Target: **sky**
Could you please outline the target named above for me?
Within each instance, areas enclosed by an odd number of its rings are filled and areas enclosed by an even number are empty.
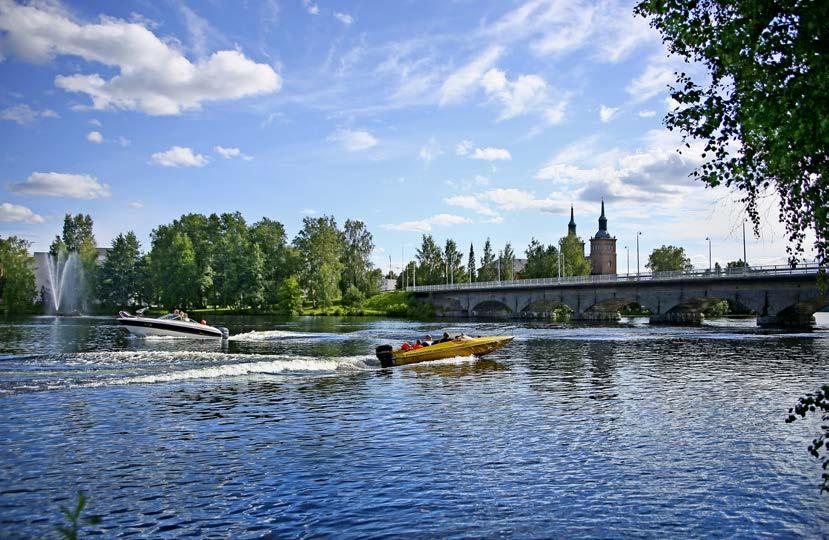
[[[497,251],[510,241],[520,258],[533,236],[547,245],[565,234],[572,204],[580,237],[586,240],[597,232],[600,202],[605,201],[609,232],[617,238],[618,272],[635,271],[637,232],[642,267],[652,249],[664,245],[683,246],[696,267],[707,268],[709,241],[714,262],[741,259],[743,212],[737,195],[726,188],[707,189],[688,174],[703,161],[698,141],[679,155],[680,136],[665,129],[662,118],[672,106],[668,88],[677,69],[704,78],[704,70],[668,56],[657,32],[632,14],[633,3],[568,0],[341,1],[311,0],[136,0],[69,2],[0,0],[0,236],[16,235],[31,241],[34,250],[43,251],[60,231],[64,213],[91,213],[99,245],[106,246],[118,234],[132,229],[149,251],[151,229],[187,213],[241,212],[250,224],[264,216],[281,221],[292,239],[306,216],[334,215],[340,224],[350,218],[364,221],[376,240],[375,265],[396,269],[413,256],[423,234],[431,234],[441,244],[452,237],[465,253],[473,241],[479,258],[487,236]],[[763,199],[760,237],[747,233],[748,260],[753,265],[785,263],[786,238],[772,195]]]

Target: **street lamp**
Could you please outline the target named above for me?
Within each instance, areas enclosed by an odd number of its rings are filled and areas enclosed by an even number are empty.
[[[639,238],[642,234],[642,232],[637,232],[636,239],[636,249],[637,255],[636,253],[637,267],[637,278],[639,277],[640,273],[640,269],[639,248]]]
[[[711,241],[710,237],[706,237],[707,242],[708,240],[709,246],[709,273],[712,269],[712,262]]]
[[[742,225],[743,247],[743,253],[744,251],[743,257],[744,267],[748,267],[747,261],[746,246],[745,225],[746,220],[744,218]]]

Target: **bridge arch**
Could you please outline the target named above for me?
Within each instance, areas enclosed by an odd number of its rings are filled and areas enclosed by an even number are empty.
[[[545,299],[537,299],[529,301],[519,312],[519,316],[523,318],[534,318],[555,319],[559,318],[559,314],[568,315],[573,312],[573,308],[563,301],[555,299]]]
[[[772,315],[758,317],[758,324],[762,326],[805,327],[811,326],[814,322],[814,314],[829,306],[829,294],[825,295],[819,296],[797,302],[785,307]]]
[[[471,313],[472,316],[483,317],[509,317],[513,311],[505,303],[499,300],[492,299],[488,299],[478,303],[472,308]]]

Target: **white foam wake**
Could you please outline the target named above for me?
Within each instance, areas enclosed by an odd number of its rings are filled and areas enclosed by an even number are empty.
[[[322,333],[314,333],[298,332],[283,330],[270,330],[266,331],[254,331],[233,335],[229,337],[229,341],[266,341],[286,339],[336,338],[340,336],[338,334]]]

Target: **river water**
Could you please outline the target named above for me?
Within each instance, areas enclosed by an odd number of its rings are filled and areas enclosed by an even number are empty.
[[[107,318],[35,318],[0,321],[0,538],[53,536],[61,504],[69,504],[79,490],[87,494],[89,513],[102,516],[102,525],[85,529],[109,537],[444,537],[829,537],[829,496],[819,494],[820,466],[805,448],[820,429],[818,417],[786,425],[787,411],[801,395],[829,381],[829,317],[821,315],[815,332],[787,333],[757,329],[752,321],[719,321],[698,328],[651,327],[636,319],[611,326],[474,322],[430,323],[368,319],[225,318],[233,337],[224,344],[183,339],[135,339]],[[443,327],[472,334],[513,334],[516,341],[483,360],[454,359],[382,371],[373,356],[374,346],[441,332]]]

